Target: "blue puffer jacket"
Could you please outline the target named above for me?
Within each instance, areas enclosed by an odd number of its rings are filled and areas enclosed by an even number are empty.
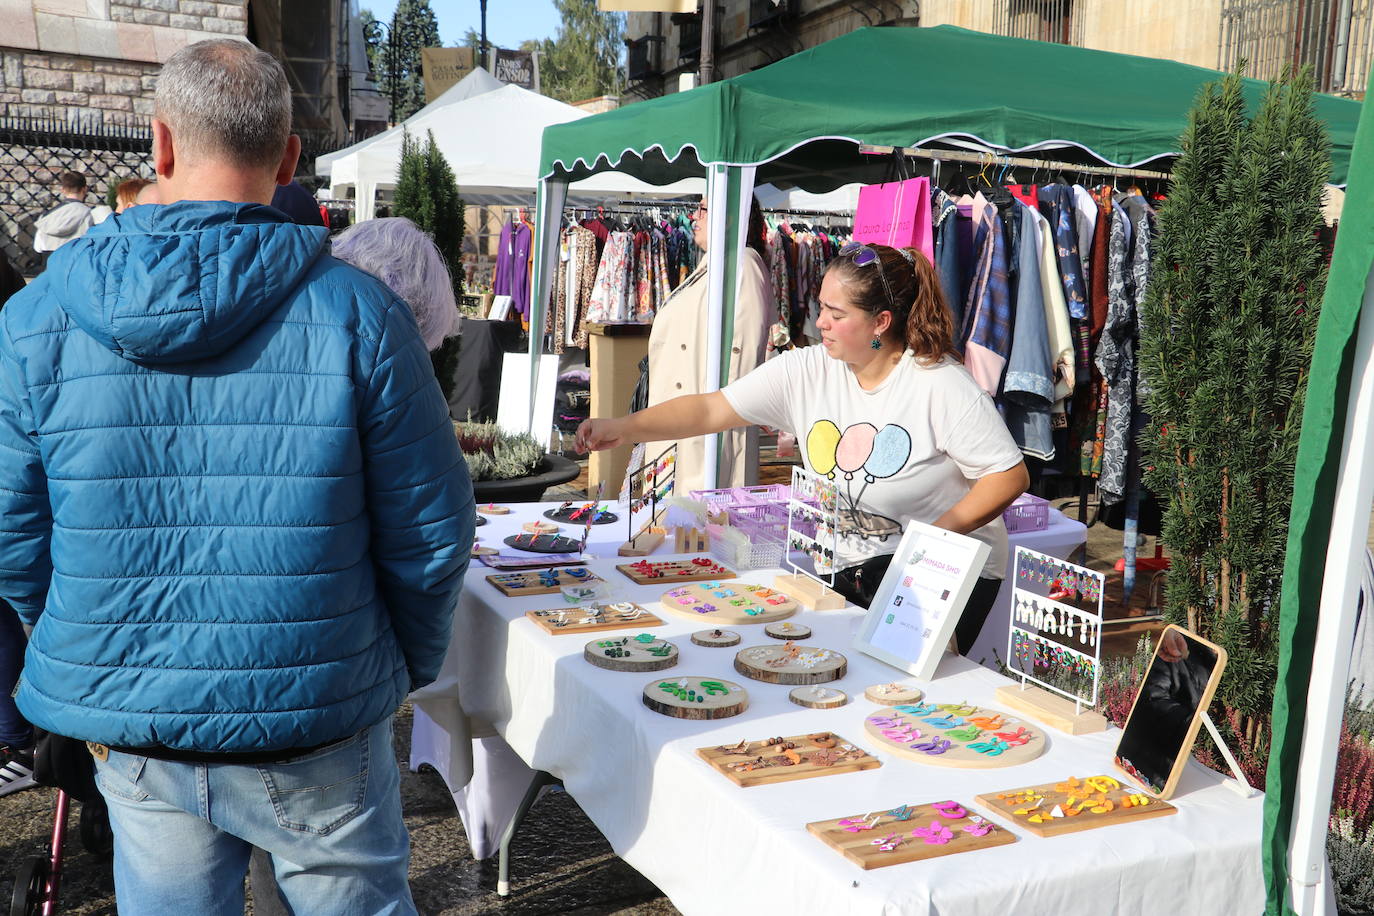
[[[326,255],[326,231],[282,222],[280,213],[257,205],[187,202],[132,208],[55,252],[44,275],[9,301],[0,319],[0,592],[34,628],[18,697],[20,708],[32,722],[63,735],[120,746],[235,752],[314,746],[355,732],[392,714],[408,690],[436,677],[448,644],[452,614],[472,543],[474,511],[470,481],[431,365],[408,307],[375,279]]]

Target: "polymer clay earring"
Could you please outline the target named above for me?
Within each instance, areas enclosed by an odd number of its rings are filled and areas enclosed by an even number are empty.
[[[879,336],[875,336],[870,343],[870,348],[873,350],[880,350],[882,346],[881,339]]]

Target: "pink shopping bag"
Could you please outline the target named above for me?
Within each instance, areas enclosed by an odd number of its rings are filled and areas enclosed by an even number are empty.
[[[933,261],[930,189],[928,177],[918,177],[902,181],[866,186],[860,189],[853,236],[855,241],[918,249]]]

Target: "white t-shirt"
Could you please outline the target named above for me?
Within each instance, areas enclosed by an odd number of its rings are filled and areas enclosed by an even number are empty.
[[[735,411],[748,423],[775,427],[796,434],[807,469],[832,478],[838,486],[842,508],[836,566],[843,569],[880,555],[893,553],[908,521],[934,522],[966,495],[976,479],[1020,465],[1022,456],[990,398],[963,366],[951,358],[925,367],[909,352],[874,391],[865,391],[845,362],[830,357],[821,345],[785,352],[721,390]],[[981,575],[1000,579],[1006,574],[1008,546],[1005,526],[1000,516],[971,534],[992,548]]]

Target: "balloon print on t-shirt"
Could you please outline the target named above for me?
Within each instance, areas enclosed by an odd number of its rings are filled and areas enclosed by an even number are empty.
[[[860,423],[849,426],[842,432],[831,420],[821,420],[813,425],[806,439],[807,457],[813,471],[833,480],[842,477],[841,498],[846,504],[842,512],[842,534],[856,535],[862,538],[875,537],[883,539],[902,530],[893,519],[859,509],[859,502],[870,484],[893,476],[905,467],[910,456],[911,438],[906,429],[894,424],[887,424],[880,430],[870,423]],[[860,482],[858,494],[853,493],[856,480]]]

